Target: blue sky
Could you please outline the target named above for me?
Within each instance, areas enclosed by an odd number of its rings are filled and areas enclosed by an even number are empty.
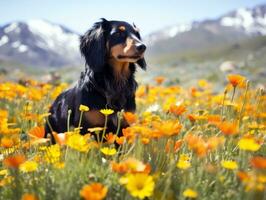
[[[92,24],[100,18],[104,17],[107,19],[124,20],[130,22],[134,22],[141,29],[142,33],[147,34],[160,28],[179,23],[217,17],[227,12],[240,7],[252,7],[259,4],[266,3],[266,0],[196,0],[124,0],[41,0],[0,0],[0,25],[16,20],[16,21],[32,19],[45,19],[53,22],[62,24],[75,31],[81,33],[85,32]]]

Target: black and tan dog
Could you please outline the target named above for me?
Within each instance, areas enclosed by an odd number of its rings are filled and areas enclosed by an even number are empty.
[[[87,129],[93,127],[103,127],[105,118],[99,111],[100,109],[109,108],[115,111],[109,118],[108,125],[108,131],[115,132],[117,127],[117,121],[116,112],[122,110],[134,112],[136,108],[135,99],[135,93],[137,86],[134,76],[136,69],[136,62],[142,69],[146,69],[146,63],[144,59],[144,53],[147,47],[142,43],[139,31],[134,24],[132,25],[122,21],[109,21],[102,19],[101,21],[94,24],[92,28],[87,31],[81,38],[80,43],[80,50],[86,61],[85,71],[81,73],[80,79],[76,85],[59,95],[51,107],[50,111],[51,115],[47,118],[53,130],[58,133],[62,133],[67,131],[67,122],[68,110],[71,110],[70,125],[77,128],[80,116],[79,106],[82,104],[87,106],[91,109],[83,114],[81,134],[87,133]],[[46,123],[46,135],[51,133],[51,129]],[[122,128],[127,126],[127,122],[123,122]]]

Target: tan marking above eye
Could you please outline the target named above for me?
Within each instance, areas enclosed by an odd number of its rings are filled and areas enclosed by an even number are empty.
[[[121,31],[125,31],[126,30],[125,26],[120,26],[117,28]]]

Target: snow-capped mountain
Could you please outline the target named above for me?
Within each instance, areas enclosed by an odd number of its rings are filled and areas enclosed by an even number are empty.
[[[150,53],[153,54],[169,53],[171,52],[188,50],[192,48],[202,48],[210,46],[228,43],[238,41],[244,38],[249,38],[253,36],[266,35],[266,4],[264,5],[260,5],[253,8],[240,8],[234,11],[228,13],[216,19],[212,19],[200,21],[196,21],[189,23],[176,25],[168,27],[150,34],[145,39],[146,43],[149,45]]]
[[[252,9],[244,8],[237,9],[237,10],[219,18],[219,21],[222,26],[231,27],[238,29],[242,29],[245,33],[249,34],[253,34],[266,35],[266,5],[262,5],[256,7]]]
[[[79,51],[79,35],[76,33],[62,26],[55,24],[49,22],[44,20],[30,20],[25,22],[14,22],[7,24],[0,28],[0,58],[6,60],[10,60],[29,65],[38,66],[52,66],[57,67],[67,65],[73,65],[77,64],[81,62],[81,57]]]

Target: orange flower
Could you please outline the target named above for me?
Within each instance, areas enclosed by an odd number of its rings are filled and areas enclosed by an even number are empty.
[[[208,147],[205,141],[200,137],[192,134],[188,134],[185,138],[185,140],[188,144],[189,148],[195,152],[199,157],[204,157],[207,153]]]
[[[45,130],[43,126],[37,126],[35,127],[34,127],[30,130],[28,131],[28,135],[30,138],[30,144],[36,144],[45,143],[49,141],[50,140],[49,138],[45,138]]]
[[[3,137],[1,140],[1,146],[5,148],[10,148],[14,145],[14,141],[10,138],[6,137]]]
[[[34,127],[30,130],[28,134],[30,137],[37,138],[44,138],[45,134],[45,130],[43,126],[38,126]]]
[[[108,133],[110,134],[106,134],[105,138],[108,144],[110,144],[114,143],[114,142],[116,139],[116,135],[112,134],[114,133]]]
[[[157,122],[153,123],[155,130],[152,132],[153,136],[154,137],[171,136],[179,134],[182,127],[182,125],[178,122],[180,121],[173,121],[167,120],[169,121]]]
[[[252,166],[253,167],[259,169],[266,169],[266,159],[265,157],[257,156],[252,158],[251,158],[250,162]]]
[[[158,85],[162,84],[165,80],[165,77],[161,76],[158,76],[154,78],[154,79]]]
[[[130,124],[132,124],[136,122],[137,121],[137,117],[134,113],[130,112],[125,112],[124,115],[125,120]]]
[[[67,138],[67,134],[65,133],[57,133],[53,131],[52,134],[57,144],[58,143],[60,145],[65,145],[66,143]]]
[[[127,172],[128,171],[128,167],[126,163],[122,162],[122,163],[111,162],[111,165],[112,171],[120,173],[122,173],[122,174]]]
[[[191,122],[192,123],[193,123],[197,120],[207,120],[207,116],[205,115],[200,115],[190,114],[186,116],[188,117],[188,118]]]
[[[169,112],[174,114],[178,116],[182,114],[186,111],[186,107],[185,106],[181,104],[182,105],[174,105],[174,104],[170,106],[169,111]]]
[[[135,138],[135,136],[134,129],[130,127],[129,127],[122,129],[123,137],[124,135],[129,142],[133,142]]]
[[[192,114],[191,114],[187,115],[187,116],[191,123],[194,123],[196,120],[197,116]]]
[[[229,81],[233,87],[237,87],[240,83],[241,84],[245,79],[246,78],[240,75],[235,74],[231,74],[227,76],[227,77]]]
[[[125,140],[126,142],[126,137],[124,136],[120,136],[122,137],[116,137],[116,143],[120,145],[124,144]]]
[[[29,193],[25,194],[24,194],[21,199],[22,200],[38,200],[38,197],[33,194],[27,194]]]
[[[183,142],[184,141],[180,139],[176,141],[174,147],[174,152],[177,152],[180,148]]]
[[[242,171],[238,171],[240,172],[237,172],[237,176],[242,182],[246,182],[250,177],[249,176],[246,172]]]
[[[217,137],[218,136],[213,136],[209,138],[208,139],[207,144],[207,148],[210,150],[215,150],[219,145],[223,145],[225,140],[223,136]]]
[[[225,122],[222,122],[218,124],[217,125],[219,129],[220,129],[223,134],[228,135],[234,135],[238,133],[238,128],[236,123],[232,122],[228,122],[224,121]]]
[[[221,116],[219,115],[209,115],[207,116],[208,122],[208,123],[212,124],[216,124],[221,122],[222,120]]]
[[[150,139],[146,137],[142,137],[141,140],[142,143],[144,144],[148,144],[150,141]]]
[[[107,187],[106,187],[100,183],[93,183],[89,185],[85,185],[80,191],[80,196],[84,198],[86,200],[101,200],[105,198],[107,194],[108,190]]]
[[[198,95],[198,91],[195,87],[191,87],[190,90],[191,95],[192,97],[196,97]]]
[[[3,160],[4,165],[6,165],[8,167],[13,168],[17,168],[23,163],[24,163],[26,158],[25,157],[23,154],[16,154],[18,155],[13,155],[8,157]]]
[[[134,158],[129,158],[119,163],[112,162],[111,165],[112,170],[119,173],[145,173],[149,174],[151,170],[151,166],[149,164],[145,164],[142,162]]]
[[[168,154],[173,143],[173,140],[169,139],[168,138],[165,148],[165,150]]]

